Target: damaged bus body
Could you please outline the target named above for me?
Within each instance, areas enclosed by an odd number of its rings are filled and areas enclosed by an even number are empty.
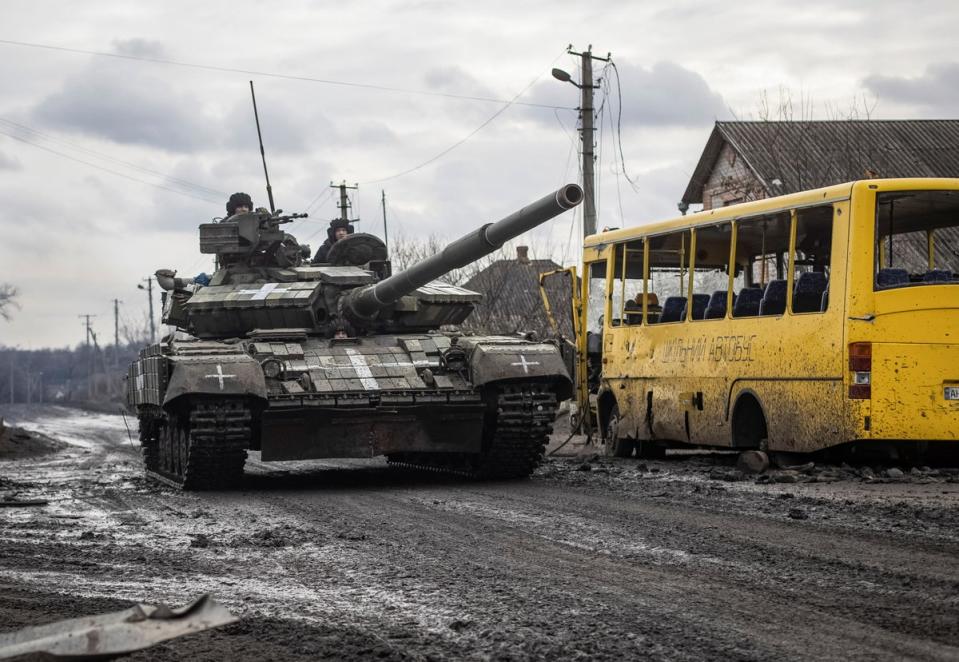
[[[658,456],[672,443],[804,453],[832,447],[898,456],[929,449],[954,451],[959,435],[959,179],[897,179],[862,181],[705,211],[670,221],[594,235],[585,240],[584,275],[576,309],[581,310],[577,383],[578,403],[600,430],[610,455]]]

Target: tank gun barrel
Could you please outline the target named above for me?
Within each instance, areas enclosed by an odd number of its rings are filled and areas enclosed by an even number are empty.
[[[487,224],[453,242],[441,251],[373,285],[351,292],[346,303],[349,313],[362,319],[370,319],[380,310],[454,269],[462,267],[496,251],[508,241],[576,206],[583,200],[583,191],[577,184],[567,184],[537,201],[496,222]]]

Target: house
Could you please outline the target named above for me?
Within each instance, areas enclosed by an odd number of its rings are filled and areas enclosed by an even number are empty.
[[[463,287],[483,294],[484,298],[462,325],[463,330],[472,333],[489,333],[510,334],[518,332],[535,331],[540,338],[556,335],[549,321],[540,293],[539,278],[541,273],[562,269],[559,265],[549,259],[529,259],[527,246],[517,246],[516,259],[501,259],[495,261],[464,283]],[[560,333],[567,338],[573,337],[570,303],[571,286],[567,277],[557,276],[546,281],[546,289]]]
[[[833,121],[720,121],[716,123],[680,202],[680,209],[685,211],[691,204],[701,204],[707,209],[867,178],[930,177],[959,177],[959,120],[842,120]]]

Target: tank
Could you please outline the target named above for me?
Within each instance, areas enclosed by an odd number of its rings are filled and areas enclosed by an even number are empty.
[[[391,465],[444,470],[475,478],[518,478],[528,476],[541,460],[559,401],[571,397],[571,380],[556,346],[521,337],[462,335],[457,328],[483,296],[439,280],[445,274],[488,255],[508,241],[582,202],[581,187],[571,183],[495,223],[485,224],[408,269],[393,274],[384,243],[370,234],[354,233],[331,246],[327,264],[307,264],[309,251],[281,228],[296,217],[259,210],[199,226],[200,252],[216,255],[218,268],[206,286],[161,269],[156,275],[163,292],[163,318],[178,330],[142,350],[127,372],[127,408],[137,415],[146,472],[151,478],[186,489],[222,489],[241,479],[248,450],[259,451],[263,462],[385,455]]]

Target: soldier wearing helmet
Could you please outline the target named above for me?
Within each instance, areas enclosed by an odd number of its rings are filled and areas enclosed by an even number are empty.
[[[312,261],[313,264],[326,263],[330,249],[336,242],[354,232],[354,228],[347,219],[338,218],[330,221],[330,226],[327,231],[328,238],[317,251]]]

